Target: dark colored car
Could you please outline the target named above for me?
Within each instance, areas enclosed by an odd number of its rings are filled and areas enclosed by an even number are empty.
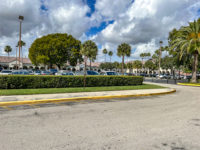
[[[14,75],[29,75],[29,72],[26,70],[16,70],[11,73]]]
[[[58,70],[56,69],[49,69],[49,72],[54,75],[56,75],[54,74],[58,72]]]
[[[86,71],[87,75],[99,75],[98,72],[94,71]]]

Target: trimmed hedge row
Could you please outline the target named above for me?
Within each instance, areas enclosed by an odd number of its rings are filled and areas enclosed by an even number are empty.
[[[0,76],[0,89],[26,89],[45,88],[57,88],[76,87],[83,87],[84,85],[84,76],[34,76],[26,75],[28,76],[16,75],[10,75],[6,76]],[[137,85],[141,85],[143,82],[143,77],[135,76],[90,76],[86,76],[86,86],[89,87],[109,86],[120,86]]]

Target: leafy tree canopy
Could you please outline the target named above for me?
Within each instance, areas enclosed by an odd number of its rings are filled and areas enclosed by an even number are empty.
[[[73,37],[72,35],[57,33],[55,34],[50,34],[37,39],[33,42],[29,50],[29,57],[33,64],[37,66],[37,65],[42,64],[46,64],[50,65],[51,68],[53,64],[56,64],[59,68],[69,61],[70,65],[75,66],[77,63],[82,61],[82,57],[80,53],[80,50],[81,42]]]

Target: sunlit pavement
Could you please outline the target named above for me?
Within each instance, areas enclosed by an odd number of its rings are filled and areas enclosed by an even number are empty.
[[[200,87],[190,87],[171,85],[164,85],[177,89],[176,93],[168,95],[148,97],[120,99],[105,100],[50,104],[46,104],[15,107],[9,110],[6,108],[1,108],[0,113],[0,149],[5,150],[51,150],[105,150],[109,149],[126,150],[133,150],[131,149],[141,150],[200,150],[200,144]]]

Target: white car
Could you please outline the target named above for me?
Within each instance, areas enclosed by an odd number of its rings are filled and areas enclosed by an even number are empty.
[[[10,70],[2,70],[0,73],[0,75],[11,75],[12,73],[12,71]]]
[[[161,74],[159,75],[157,75],[156,78],[163,79],[165,78],[165,76]]]

